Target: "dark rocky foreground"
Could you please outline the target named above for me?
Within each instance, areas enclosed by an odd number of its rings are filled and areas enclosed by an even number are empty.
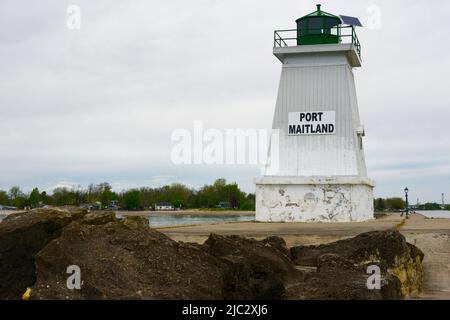
[[[284,240],[278,237],[271,237],[258,241],[237,236],[223,236],[212,234],[203,245],[177,242],[148,226],[146,219],[136,218],[116,219],[113,212],[88,213],[77,209],[37,209],[8,216],[0,225],[0,299],[20,299],[27,288],[32,288],[30,299],[399,299],[421,292],[423,282],[422,253],[414,246],[406,242],[404,237],[396,231],[373,232],[361,234],[354,238],[325,245],[287,248]],[[82,283],[81,290],[68,290],[66,283],[68,277],[67,268],[70,264],[80,266]],[[381,290],[369,290],[366,285],[368,277],[367,270],[368,265],[377,265],[381,270]]]

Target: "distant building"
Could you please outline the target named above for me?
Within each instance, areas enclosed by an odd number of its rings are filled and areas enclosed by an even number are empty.
[[[119,204],[117,200],[113,200],[109,203],[108,208],[108,210],[119,210]]]
[[[214,206],[217,208],[223,209],[227,209],[231,208],[231,205],[227,202],[219,202],[218,205]]]
[[[174,209],[173,205],[171,203],[167,202],[160,202],[155,205],[155,210],[158,211],[173,211]]]
[[[83,209],[90,210],[92,209],[92,205],[88,204],[83,204],[85,203],[81,204],[80,205],[79,207]]]
[[[91,208],[94,210],[102,210],[102,203],[100,201],[96,201],[92,206]]]

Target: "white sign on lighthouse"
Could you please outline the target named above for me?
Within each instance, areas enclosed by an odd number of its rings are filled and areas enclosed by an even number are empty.
[[[272,128],[277,134],[277,144],[272,140],[271,146],[277,145],[279,157],[276,168],[268,167],[264,176],[256,179],[256,221],[301,221],[310,222],[314,221],[329,222],[359,221],[373,219],[373,191],[374,183],[367,177],[362,140],[365,133],[360,121],[353,72],[353,68],[361,67],[361,47],[355,30],[355,26],[361,26],[357,18],[333,15],[321,10],[319,4],[316,11],[297,20],[297,29],[291,30],[275,31],[273,53],[282,63],[282,70]]]
[[[315,112],[289,112],[288,121],[288,135],[303,135],[326,134],[335,134],[335,111],[317,111]]]

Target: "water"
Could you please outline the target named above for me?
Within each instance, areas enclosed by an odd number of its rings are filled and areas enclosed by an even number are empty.
[[[148,217],[150,221],[150,225],[153,227],[164,227],[176,225],[206,224],[210,223],[227,222],[250,221],[254,221],[254,216],[246,215],[238,216],[240,215],[220,215],[216,216],[194,215],[177,215],[159,214],[155,214]],[[428,211],[422,210],[415,211],[429,218],[450,218],[450,211],[442,210],[432,210]],[[0,214],[0,223],[6,216]]]
[[[418,210],[416,212],[421,214],[429,218],[450,218],[450,211],[446,210]]]
[[[148,216],[151,227],[164,227],[178,225],[185,225],[206,224],[224,222],[254,221],[254,216],[250,215],[219,215],[215,216],[207,215],[189,215],[157,214],[153,214]]]

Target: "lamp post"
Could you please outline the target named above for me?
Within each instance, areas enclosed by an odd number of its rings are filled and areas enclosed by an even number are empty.
[[[405,194],[405,212],[406,218],[409,218],[409,210],[408,195],[408,191],[409,191],[407,187],[406,186],[404,190]]]

